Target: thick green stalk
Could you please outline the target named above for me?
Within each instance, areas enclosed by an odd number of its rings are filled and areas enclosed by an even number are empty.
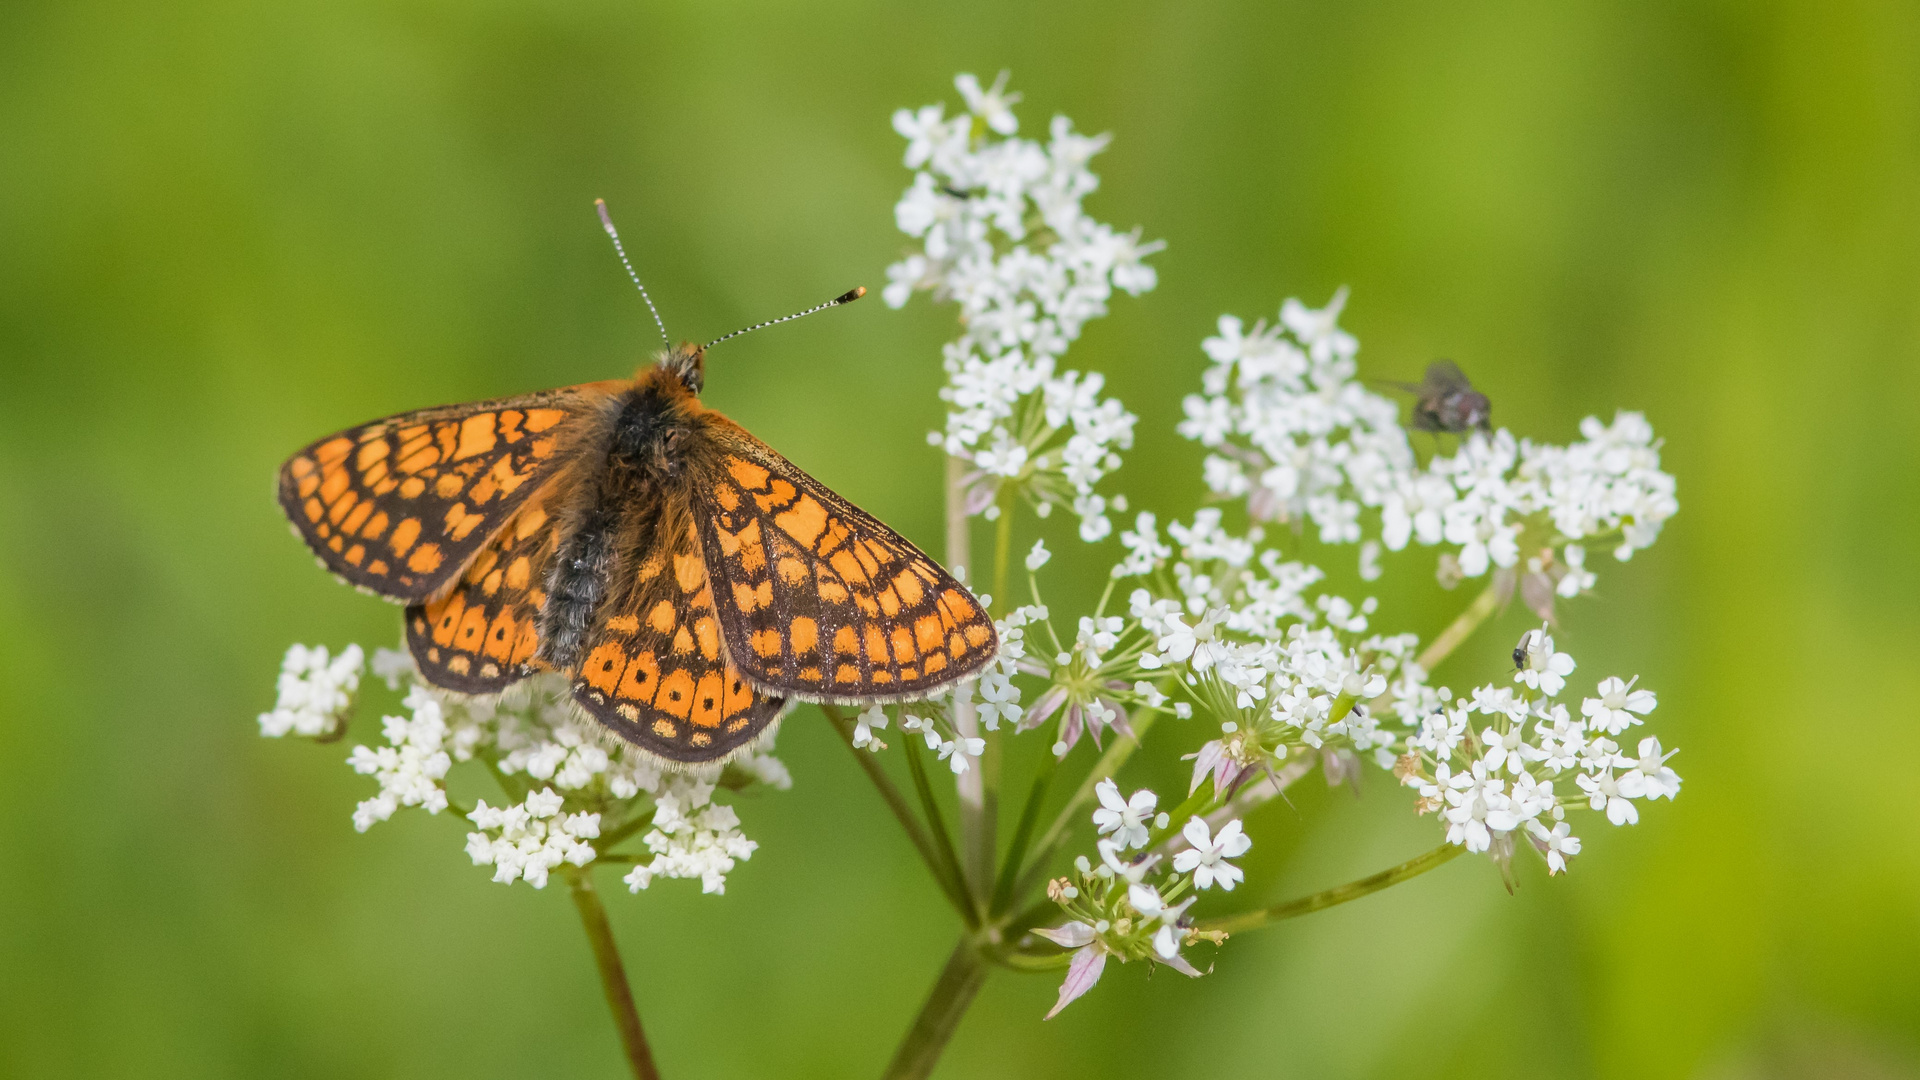
[[[1044,751],[1006,856],[1001,866],[989,912],[990,916],[999,916],[1011,903],[1016,876],[1026,855],[1029,844],[1059,759],[1049,748]]]
[[[565,871],[571,893],[594,954],[606,997],[630,1067],[636,1080],[659,1080],[659,1074],[646,1040],[632,995],[604,908],[599,899],[588,869],[568,866]]]
[[[1435,849],[1382,872],[1286,903],[1255,911],[1203,920],[1196,925],[1199,930],[1238,933],[1258,928],[1351,901],[1413,878],[1451,860],[1464,852],[1466,848],[1451,844],[1443,844]]]
[[[969,928],[979,926],[981,905],[975,903],[966,892],[964,877],[923,763],[921,750],[916,741],[918,734],[903,732],[902,741],[913,781],[927,819],[934,849],[946,874],[959,885],[962,896],[968,896],[960,912]]]
[[[1128,738],[1116,733],[1111,744],[1057,815],[1034,849],[1034,855],[1016,880],[1010,899],[1017,902],[1040,880],[1057,849],[1066,839],[1068,831],[1084,807],[1093,797],[1094,790],[1100,781],[1113,776],[1137,749],[1159,714],[1155,712],[1144,712],[1131,720],[1135,738]]]
[[[964,935],[956,945],[927,999],[896,1051],[883,1076],[883,1080],[922,1080],[930,1074],[953,1034],[960,1020],[985,981],[988,969],[973,940]]]
[[[1454,622],[1444,629],[1416,659],[1424,670],[1431,672],[1476,630],[1499,606],[1498,587],[1490,584],[1476,597]]]

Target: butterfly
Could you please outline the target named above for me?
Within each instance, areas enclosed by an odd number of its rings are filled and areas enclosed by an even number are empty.
[[[998,652],[994,622],[967,588],[908,540],[839,496],[732,421],[701,404],[706,349],[721,340],[670,347],[634,376],[501,399],[402,413],[321,438],[290,458],[279,471],[279,505],[326,569],[364,591],[405,604],[405,639],[422,680],[462,694],[495,694],[541,670],[567,673],[576,705],[630,743],[671,763],[720,761],[752,744],[791,699],[854,704],[916,699],[980,671]],[[778,322],[858,299],[858,290]],[[602,204],[602,223],[619,244]]]

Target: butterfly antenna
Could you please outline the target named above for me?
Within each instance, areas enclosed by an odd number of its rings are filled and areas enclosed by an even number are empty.
[[[603,200],[596,198],[595,203],[598,214],[605,230],[612,240],[620,260],[652,313],[667,348],[672,349],[672,343],[664,327],[664,323],[645,288],[630,262]]]
[[[826,309],[851,303],[865,295],[867,290],[863,287],[857,287],[846,293],[808,309],[783,317],[767,321],[732,332],[702,346],[703,351],[725,341],[759,329],[801,318]]]

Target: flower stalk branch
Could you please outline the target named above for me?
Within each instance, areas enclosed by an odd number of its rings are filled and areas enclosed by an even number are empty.
[[[659,1074],[646,1039],[620,956],[612,936],[611,927],[588,870],[569,866],[565,875],[595,959],[605,994],[627,1060],[636,1080],[659,1080]]]
[[[1240,933],[1349,902],[1416,877],[1465,853],[1466,848],[1451,844],[1443,844],[1436,848],[1387,870],[1286,903],[1260,910],[1198,921],[1198,929],[1208,932]]]

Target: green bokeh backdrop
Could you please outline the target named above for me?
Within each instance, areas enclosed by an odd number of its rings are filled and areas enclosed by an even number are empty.
[[[409,814],[360,837],[346,818],[370,785],[339,763],[346,750],[255,736],[286,643],[394,640],[395,610],[335,585],[288,536],[270,495],[274,466],[312,436],[402,409],[625,374],[653,334],[590,214],[607,197],[673,329],[706,336],[868,283],[903,249],[890,209],[905,181],[891,110],[956,97],[952,74],[1012,68],[1030,133],[1057,111],[1116,136],[1092,211],[1167,240],[1156,293],[1119,301],[1070,353],[1142,416],[1139,445],[1117,480],[1144,507],[1189,512],[1201,455],[1170,432],[1219,313],[1270,314],[1286,294],[1321,302],[1344,282],[1366,371],[1406,378],[1438,354],[1460,359],[1516,433],[1565,441],[1586,413],[1643,408],[1662,434],[1683,507],[1660,543],[1571,610],[1565,635],[1588,676],[1637,673],[1662,696],[1656,719],[1688,786],[1629,830],[1593,824],[1573,875],[1552,882],[1530,867],[1510,897],[1486,862],[1465,859],[1393,892],[1235,941],[1201,984],[1116,966],[1095,994],[1044,1025],[1052,979],[997,976],[961,1028],[941,1076],[1917,1076],[1920,1062],[1920,824],[1914,775],[1920,280],[1920,10],[1903,2],[1472,3],[716,4],[73,0],[0,7],[0,1023],[0,1075],[31,1077],[618,1077],[617,1046],[565,895],[492,885],[460,852],[460,822]],[[896,828],[817,716],[800,713],[780,741],[797,785],[741,806],[760,851],[715,899],[682,882],[609,899],[657,1051],[669,1078],[875,1074],[949,948],[954,926]],[[937,356],[953,314],[920,301],[900,313],[873,302],[739,342],[714,359],[708,401],[913,538],[939,540]],[[1254,820],[1249,895],[1277,900],[1378,869],[1434,842],[1403,793],[1374,782],[1359,800],[1312,785]],[[1516,610],[1474,640],[1447,675],[1485,678],[1525,620]],[[1387,612],[1430,635],[1465,597],[1420,585]],[[1204,736],[1169,722],[1149,742],[1163,764]],[[1389,580],[1427,582],[1429,554],[1406,555]],[[1063,597],[1086,592],[1086,567],[1060,571]],[[1132,778],[1178,783],[1164,764]]]

